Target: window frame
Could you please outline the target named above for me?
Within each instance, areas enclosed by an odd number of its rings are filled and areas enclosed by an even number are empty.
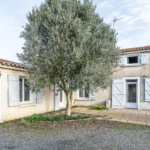
[[[140,54],[135,54],[133,55],[129,55],[125,56],[125,65],[129,66],[136,65],[141,65],[140,58]],[[129,57],[138,57],[138,63],[130,63],[129,65],[128,60]]]
[[[87,97],[85,97],[85,90],[86,89],[82,88],[83,92],[83,97],[80,97],[79,93],[80,95],[80,90],[82,89],[77,90],[77,95],[78,99],[87,100],[89,100],[89,96]]]
[[[26,77],[19,77],[19,80],[22,79],[22,101],[19,100],[20,105],[28,104],[31,103],[31,97],[30,96],[31,93],[30,93],[30,89],[29,89],[29,101],[25,101],[25,79],[26,79]],[[20,97],[20,84],[19,84],[19,97]],[[20,82],[20,81],[19,81]]]

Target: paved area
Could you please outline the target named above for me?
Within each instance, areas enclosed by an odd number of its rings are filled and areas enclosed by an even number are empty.
[[[118,121],[130,123],[134,123],[146,125],[150,125],[150,111],[148,110],[144,110],[128,109],[117,109],[101,110],[89,110],[89,108],[86,108],[78,107],[73,109],[72,108],[72,112],[77,112],[85,114],[91,114],[97,116],[97,119],[100,119]]]

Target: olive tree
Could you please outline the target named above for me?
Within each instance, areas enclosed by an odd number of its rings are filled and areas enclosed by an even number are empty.
[[[31,91],[38,92],[42,88],[47,87],[51,88],[53,84],[54,85],[58,85],[59,89],[63,90],[66,96],[67,105],[66,106],[66,116],[70,116],[71,112],[72,95],[74,91],[77,91],[77,89],[85,88],[86,91],[90,93],[99,88],[97,87],[106,88],[111,84],[112,75],[115,69],[117,61],[119,57],[118,49],[116,45],[117,41],[115,31],[112,29],[110,24],[106,24],[96,11],[96,6],[89,0],[46,0],[38,8],[33,6],[32,12],[29,12],[27,16],[28,23],[23,27],[24,29],[21,33],[20,37],[24,38],[25,42],[23,48],[23,53],[17,54],[21,62],[28,65],[27,72],[28,76],[28,80],[30,84]]]

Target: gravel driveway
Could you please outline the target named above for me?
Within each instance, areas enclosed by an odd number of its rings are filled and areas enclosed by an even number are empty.
[[[18,128],[14,129],[12,126],[8,128],[6,126],[5,128],[1,126],[0,131],[0,150],[6,149],[23,150],[112,150],[110,149],[117,150],[123,149],[126,150],[132,149],[139,150],[150,150],[150,127],[148,126],[123,123],[114,121],[110,121],[98,120],[90,119],[92,120],[79,121],[65,122],[61,123],[57,123],[53,125],[55,130],[48,131],[45,133],[36,133],[31,130],[27,130],[25,127],[22,131],[16,132]]]

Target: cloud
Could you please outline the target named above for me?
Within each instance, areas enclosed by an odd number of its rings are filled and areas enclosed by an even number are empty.
[[[97,4],[97,9],[103,8],[107,8],[113,6],[107,1],[102,1],[104,2],[99,2],[101,3]]]
[[[116,22],[115,27],[117,33],[118,31],[118,45],[122,47],[123,48],[134,47],[139,46],[150,45],[149,34],[150,36],[150,18],[149,20],[150,12],[150,0],[138,0],[134,1],[128,0],[100,0],[102,1],[97,0],[93,0],[94,4],[97,4],[97,8],[96,11],[103,17],[105,22],[110,24],[111,23],[112,25],[114,17],[118,18],[122,18],[123,16],[123,19]],[[38,6],[43,2],[46,0],[23,0],[19,1],[13,0],[3,0],[5,1],[1,1],[0,6],[0,41],[1,45],[0,54],[0,58],[6,59],[14,61],[19,61],[15,54],[23,52],[22,51],[22,47],[24,42],[24,39],[19,38],[20,33],[23,29],[22,26],[24,26],[26,22],[27,24],[26,14],[30,11],[31,11],[33,6]]]

